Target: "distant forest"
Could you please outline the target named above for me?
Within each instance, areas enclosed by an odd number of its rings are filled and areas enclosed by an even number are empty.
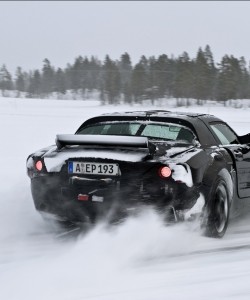
[[[137,64],[132,65],[130,55],[126,53],[122,54],[119,60],[112,60],[108,54],[102,62],[97,57],[77,57],[73,64],[67,64],[65,68],[55,68],[47,58],[43,60],[43,66],[41,70],[24,71],[18,66],[14,77],[8,70],[5,64],[0,67],[0,89],[3,96],[7,96],[14,92],[16,97],[40,98],[51,98],[52,94],[61,100],[66,93],[81,95],[81,99],[88,99],[93,93],[97,94],[103,104],[140,103],[147,98],[153,102],[161,98],[174,98],[181,100],[196,99],[198,104],[202,104],[206,100],[225,101],[231,99],[250,99],[250,71],[244,57],[236,58],[231,55],[224,55],[219,63],[214,62],[213,55],[209,45],[203,49],[199,48],[195,58],[191,59],[188,53],[184,52],[177,58],[163,54],[157,57],[153,56],[147,57],[143,55]]]

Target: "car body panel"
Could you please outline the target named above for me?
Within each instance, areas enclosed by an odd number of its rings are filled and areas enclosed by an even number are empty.
[[[87,217],[94,220],[98,215],[106,216],[111,211],[122,211],[124,207],[131,209],[140,205],[153,205],[163,211],[167,208],[172,208],[176,211],[190,209],[194,206],[201,193],[205,195],[205,206],[209,200],[207,196],[218,174],[225,170],[229,177],[230,187],[235,199],[244,199],[250,197],[250,165],[249,136],[237,137],[238,144],[221,144],[217,133],[211,124],[225,124],[231,130],[229,126],[221,120],[213,116],[204,114],[179,113],[164,111],[139,111],[107,114],[89,119],[80,126],[74,135],[57,135],[56,144],[38,151],[29,156],[27,162],[27,172],[31,179],[31,188],[34,201],[37,210],[57,214],[72,219],[82,220]],[[136,123],[145,128],[150,124],[175,124],[182,128],[192,132],[194,138],[192,142],[180,140],[171,141],[158,138],[122,135],[88,135],[81,134],[85,129],[95,125],[110,126],[120,124],[126,124]],[[69,173],[69,166],[80,164],[85,168],[100,169],[106,164],[106,170],[115,165],[119,171],[115,174],[101,173]],[[164,167],[171,168],[171,175],[165,179],[161,177],[160,170]],[[41,171],[36,170],[35,165],[37,161],[42,161],[43,167]],[[173,135],[176,128],[172,127]],[[142,132],[139,127],[137,134]]]

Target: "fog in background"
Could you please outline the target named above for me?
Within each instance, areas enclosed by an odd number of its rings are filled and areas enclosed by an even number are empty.
[[[224,54],[231,54],[237,57],[244,56],[248,62],[250,57],[249,28],[248,19],[249,21],[250,2],[237,1],[94,1],[0,1],[0,23],[1,33],[0,64],[6,64],[11,73],[19,66],[26,69],[40,68],[44,58],[49,58],[52,64],[57,67],[64,67],[67,62],[71,62],[79,55],[86,56],[94,55],[103,60],[107,53],[114,59],[118,59],[122,53],[127,52],[131,55],[133,64],[143,54],[147,56],[164,54],[177,56],[186,50],[193,58],[196,54],[198,47],[203,47],[208,44],[213,49],[215,61],[219,62]]]

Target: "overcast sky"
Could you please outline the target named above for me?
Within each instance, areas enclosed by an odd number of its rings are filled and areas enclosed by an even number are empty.
[[[238,1],[149,1],[31,1],[0,1],[0,66],[4,63],[12,73],[18,65],[27,70],[41,68],[43,59],[48,58],[55,67],[65,67],[67,63],[72,63],[78,55],[87,56],[94,55],[103,60],[106,54],[110,55],[112,59],[119,59],[124,52],[129,52],[133,63],[137,62],[141,55],[145,54],[147,56],[164,54],[177,56],[186,50],[193,59],[200,45],[203,49],[206,44],[210,45],[216,62],[219,62],[224,54],[234,55],[236,57],[244,56],[249,62],[250,56],[250,25],[249,21],[250,11],[250,2]]]

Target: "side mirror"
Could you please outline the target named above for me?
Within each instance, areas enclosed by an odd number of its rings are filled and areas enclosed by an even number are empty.
[[[247,134],[242,136],[239,136],[238,138],[241,144],[249,144],[250,142],[250,133]]]

